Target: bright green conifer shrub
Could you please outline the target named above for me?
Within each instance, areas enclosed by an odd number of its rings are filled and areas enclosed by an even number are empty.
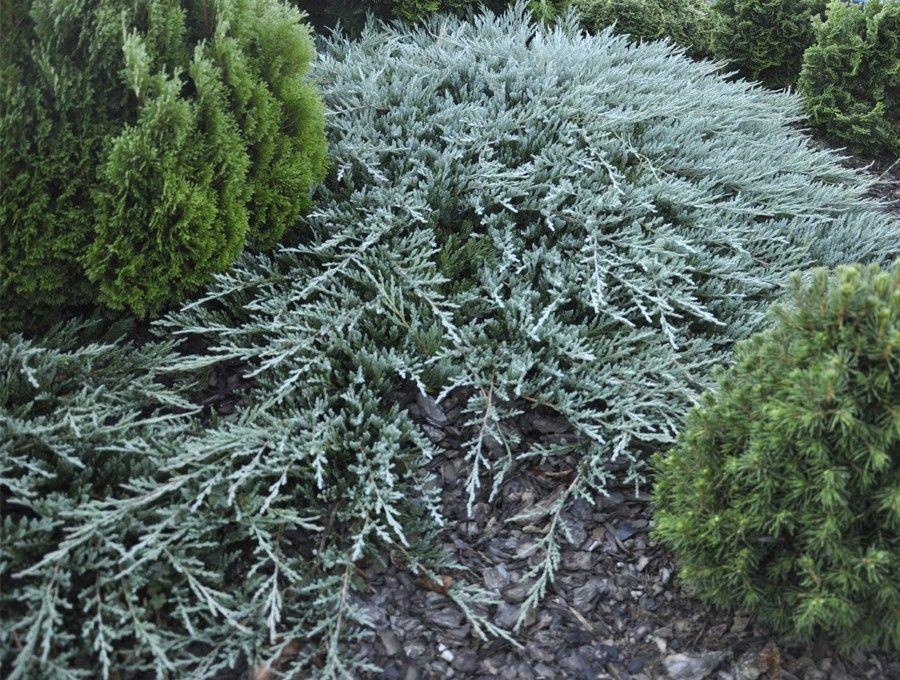
[[[773,86],[784,87],[794,83],[799,74],[804,51],[814,40],[813,18],[823,14],[828,0],[715,0],[712,6],[711,48],[713,55],[738,67],[748,76]]]
[[[864,151],[900,157],[900,0],[869,0],[862,5],[836,1],[829,6],[826,21],[816,21],[816,42],[805,51],[798,87],[805,100],[812,122],[833,139]]]
[[[448,569],[437,533],[445,519],[430,467],[436,447],[395,396],[409,389],[424,405],[459,387],[465,427],[459,441],[469,504],[489,500],[516,467],[572,459],[577,471],[550,507],[542,504],[520,521],[542,527],[523,613],[537,605],[559,566],[573,502],[596,500],[609,485],[642,480],[646,451],[673,442],[682,416],[709,382],[711,367],[726,360],[734,342],[757,330],[768,304],[795,268],[888,258],[897,248],[900,225],[866,195],[870,182],[791,127],[803,117],[797,97],[722,80],[714,63],[692,61],[661,42],[633,45],[622,35],[586,35],[572,15],[553,25],[536,24],[520,9],[467,22],[439,16],[416,26],[369,27],[358,40],[328,39],[313,75],[323,84],[333,171],[317,192],[316,208],[299,222],[305,238],[269,253],[246,253],[195,302],[155,326],[209,350],[195,355],[119,346],[116,362],[132,360],[107,379],[79,373],[58,385],[49,368],[25,385],[33,366],[76,363],[80,352],[0,340],[0,365],[12,367],[0,393],[13,395],[0,404],[0,490],[12,521],[4,526],[0,564],[0,663],[13,677],[102,676],[106,669],[180,678],[232,677],[243,661],[252,667],[277,662],[286,678],[365,677],[358,639],[366,632],[361,564],[400,559],[418,573]],[[224,364],[254,378],[234,415],[184,421],[177,399]],[[460,575],[447,593],[466,613],[474,636],[500,635],[487,608],[492,597]],[[521,436],[521,415],[538,403],[568,421],[578,440],[541,443]],[[87,472],[107,464],[133,465],[105,479]],[[58,467],[59,452],[77,461]]]
[[[733,366],[719,375],[718,387],[691,414],[674,450],[656,459],[656,536],[673,547],[684,579],[695,586],[701,596],[717,604],[745,608],[782,631],[806,639],[822,633],[847,650],[871,645],[900,650],[900,396],[900,264],[898,260],[891,270],[858,266],[839,267],[831,277],[825,269],[814,270],[810,282],[795,277],[789,301],[774,308],[771,327],[738,346]]]
[[[0,70],[3,91],[0,208],[2,231],[0,273],[4,320],[30,315],[72,304],[97,303],[146,315],[183,296],[229,265],[249,242],[264,248],[276,242],[309,205],[310,188],[324,175],[325,152],[322,105],[317,93],[304,76],[315,54],[300,12],[277,0],[102,0],[98,2],[53,2],[49,0],[18,0],[3,7]]]
[[[658,40],[667,38],[676,44],[686,47],[695,55],[708,53],[711,23],[710,6],[708,0],[577,0],[575,5],[581,13],[583,23],[588,30],[595,31],[615,23],[616,31],[643,40]]]

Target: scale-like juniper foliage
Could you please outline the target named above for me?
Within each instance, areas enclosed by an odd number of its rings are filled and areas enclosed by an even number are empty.
[[[335,38],[315,71],[325,91],[333,170],[305,224],[302,245],[244,258],[200,299],[160,327],[208,344],[207,354],[170,357],[160,369],[189,376],[221,360],[240,361],[258,384],[237,416],[186,433],[161,426],[155,438],[122,436],[114,450],[160,461],[106,499],[74,489],[52,510],[68,540],[43,542],[30,555],[4,564],[7,640],[33,635],[33,646],[3,645],[18,676],[86,665],[207,678],[224,668],[271,663],[295,677],[354,675],[362,668],[353,653],[364,615],[355,596],[360,563],[390,558],[426,575],[443,563],[433,533],[442,522],[434,481],[423,470],[433,448],[408,415],[392,404],[398,385],[409,384],[437,398],[459,385],[470,391],[469,493],[490,494],[513,464],[572,451],[527,448],[508,426],[510,415],[539,406],[557,411],[576,428],[581,459],[574,481],[530,520],[548,527],[527,608],[536,603],[553,575],[566,529],[564,509],[576,495],[595,500],[610,479],[640,482],[646,450],[672,442],[679,420],[735,342],[757,328],[767,301],[777,294],[790,271],[813,263],[885,258],[896,245],[900,227],[865,197],[867,182],[790,128],[801,116],[795,98],[721,80],[712,65],[694,63],[660,44],[629,47],[625,37],[583,35],[573,15],[553,28],[534,26],[520,9],[468,23],[438,18],[416,28],[368,28],[357,43]],[[456,579],[449,592],[481,635],[504,634],[485,618],[485,595]],[[116,640],[104,657],[92,643],[101,633]],[[39,592],[73,606],[36,607]],[[24,473],[14,466],[3,480]]]
[[[101,534],[81,529],[96,507],[111,505],[122,495],[121,486],[162,467],[188,424],[184,415],[191,407],[180,395],[154,379],[155,369],[172,350],[171,344],[151,345],[141,350],[120,343],[121,329],[100,330],[101,324],[70,324],[48,334],[38,343],[15,335],[0,342],[0,485],[3,513],[0,565],[3,618],[0,663],[10,678],[64,677],[71,658],[90,653],[91,667],[106,676],[110,666],[123,667],[119,650],[144,633],[148,642],[156,638],[150,620],[168,595],[162,572],[124,576],[120,557],[146,533],[148,524],[123,518],[116,527],[115,544],[106,543]],[[141,589],[150,579],[157,583],[155,589]]]

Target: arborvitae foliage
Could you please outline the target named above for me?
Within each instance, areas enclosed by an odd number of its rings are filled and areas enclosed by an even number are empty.
[[[615,23],[615,30],[641,40],[655,40],[668,39],[686,48],[695,55],[703,55],[709,51],[709,38],[711,20],[709,0],[576,0],[575,5],[581,13],[583,23],[588,30],[595,31]]]
[[[814,40],[813,18],[823,14],[828,0],[715,0],[712,6],[713,24],[711,38],[711,49],[714,55],[738,67],[747,75],[775,87],[783,87],[793,84],[799,75],[804,51]]]
[[[447,567],[434,533],[443,521],[435,480],[425,470],[433,445],[393,397],[402,384],[438,398],[458,385],[471,392],[468,490],[472,499],[495,492],[510,467],[581,451],[577,474],[551,507],[536,508],[530,522],[546,527],[525,611],[537,603],[558,566],[568,507],[576,496],[594,500],[610,479],[640,481],[645,450],[673,441],[677,424],[735,340],[752,332],[790,270],[812,263],[883,258],[896,245],[900,227],[865,197],[867,182],[790,129],[801,114],[795,98],[720,80],[713,64],[691,62],[658,42],[636,47],[608,32],[586,37],[572,15],[554,27],[532,25],[520,10],[470,23],[437,18],[417,27],[368,28],[357,43],[335,37],[314,74],[325,86],[334,167],[296,245],[243,258],[198,301],[159,326],[209,346],[204,354],[154,360],[158,371],[193,378],[218,362],[236,363],[257,384],[237,415],[200,424],[148,405],[143,418],[168,417],[149,434],[120,433],[97,454],[149,461],[128,484],[95,490],[77,477],[30,476],[28,455],[17,456],[2,476],[6,507],[28,505],[30,489],[52,484],[67,491],[34,515],[49,526],[28,551],[3,561],[4,666],[23,678],[88,667],[201,678],[270,663],[293,677],[360,676],[357,640],[366,617],[356,595],[365,563],[389,559],[421,574]],[[513,416],[538,405],[564,415],[578,432],[578,443],[538,449],[517,440]],[[484,594],[457,577],[448,593],[469,618],[474,635],[503,634],[486,615]],[[50,411],[62,445],[74,438],[63,408]],[[7,422],[41,431],[29,416],[27,396]],[[120,394],[122,387],[86,389],[85,401]]]
[[[742,607],[784,631],[806,639],[822,633],[847,650],[876,644],[892,650],[900,649],[900,419],[900,265],[898,260],[891,271],[859,266],[838,268],[831,278],[824,268],[814,271],[810,282],[794,279],[790,301],[775,307],[771,327],[737,347],[734,366],[720,374],[717,387],[690,416],[676,449],[656,461],[656,536],[674,547],[683,578],[695,586],[700,595],[720,605]]]
[[[148,315],[194,289],[231,263],[249,241],[264,247],[276,242],[308,206],[310,187],[324,176],[324,124],[320,98],[304,76],[315,54],[300,13],[277,0],[107,0],[96,2],[54,2],[50,0],[18,0],[3,5],[0,68],[3,92],[0,209],[0,281],[4,320],[28,317],[69,304],[95,303]]]
[[[798,86],[805,98],[811,120],[832,138],[861,150],[900,157],[900,0],[870,0],[863,4],[850,4],[835,1],[829,6],[827,19],[816,23],[816,41],[804,54],[803,67]]]

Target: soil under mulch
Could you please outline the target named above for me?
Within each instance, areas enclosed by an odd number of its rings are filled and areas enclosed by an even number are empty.
[[[676,566],[670,553],[648,538],[652,520],[647,498],[632,488],[615,491],[594,506],[577,501],[565,517],[574,531],[574,544],[563,543],[562,566],[547,595],[516,636],[520,648],[502,639],[478,640],[459,608],[444,594],[411,576],[402,564],[368,565],[361,574],[368,590],[358,598],[372,622],[375,633],[362,649],[364,656],[384,670],[373,677],[392,679],[437,678],[660,678],[742,680],[761,678],[900,678],[900,659],[874,653],[857,653],[843,658],[823,645],[804,648],[775,637],[741,613],[716,611],[696,600],[678,583]],[[450,520],[441,540],[466,571],[447,575],[485,586],[502,600],[485,611],[493,622],[511,629],[530,584],[523,579],[534,556],[527,556],[542,526],[506,521],[558,493],[574,466],[574,459],[553,466],[522,466],[511,475],[492,504],[487,503],[491,483],[483,488],[472,519],[467,516],[465,482],[468,466],[461,449],[467,437],[460,411],[465,395],[453,393],[439,405],[410,391],[398,398],[443,452],[432,464],[442,483],[444,511]],[[514,424],[526,441],[553,444],[572,437],[564,421],[546,414],[530,413]]]

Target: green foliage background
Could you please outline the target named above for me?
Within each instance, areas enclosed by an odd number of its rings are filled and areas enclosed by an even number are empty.
[[[741,608],[806,641],[822,633],[847,651],[874,645],[900,650],[900,460],[900,264],[898,260],[890,271],[858,266],[838,268],[831,278],[825,269],[816,270],[808,283],[796,276],[789,300],[775,308],[770,328],[738,346],[733,367],[719,374],[718,386],[690,416],[675,450],[656,459],[656,536],[674,548],[682,576],[705,598],[720,605]]]
[[[96,303],[146,316],[195,289],[231,263],[248,242],[262,248],[275,244],[309,205],[309,192],[325,171],[324,119],[319,96],[304,76],[315,54],[300,14],[277,0],[114,0],[86,1],[14,0],[3,5],[0,67],[4,104],[0,117],[2,184],[0,191],[0,273],[4,324],[49,314],[66,305]]]
[[[710,5],[708,0],[576,0],[575,7],[581,12],[583,25],[589,30],[595,31],[615,23],[617,31],[644,40],[658,40],[666,38],[689,49],[692,54],[703,55],[709,52],[709,36],[711,25]]]
[[[804,51],[815,39],[812,17],[823,15],[828,0],[716,0],[713,4],[713,29],[711,35],[711,49],[714,56],[725,60],[738,67],[748,76],[775,87],[783,87],[793,84],[798,76]]]
[[[295,0],[296,5],[308,14],[311,22],[319,29],[335,27],[339,22],[343,29],[354,33],[360,31],[368,13],[382,20],[393,19],[400,19],[408,21],[418,21],[435,12],[449,12],[478,7],[480,3],[473,0]],[[504,0],[495,0],[496,5]]]
[[[381,20],[397,19],[415,22],[426,18],[430,15],[439,12],[460,14],[469,11],[477,12],[483,9],[497,11],[515,3],[515,0],[292,0],[308,14],[311,22],[319,29],[329,29],[335,27],[339,22],[344,30],[354,34],[360,31],[369,13]],[[571,4],[571,0],[527,0],[526,4],[535,17],[543,19],[550,19],[558,15],[560,11]]]
[[[837,1],[829,5],[827,19],[816,23],[816,42],[805,51],[798,88],[805,98],[812,122],[819,127],[832,139],[864,151],[900,157],[900,0],[869,0],[860,6]]]

